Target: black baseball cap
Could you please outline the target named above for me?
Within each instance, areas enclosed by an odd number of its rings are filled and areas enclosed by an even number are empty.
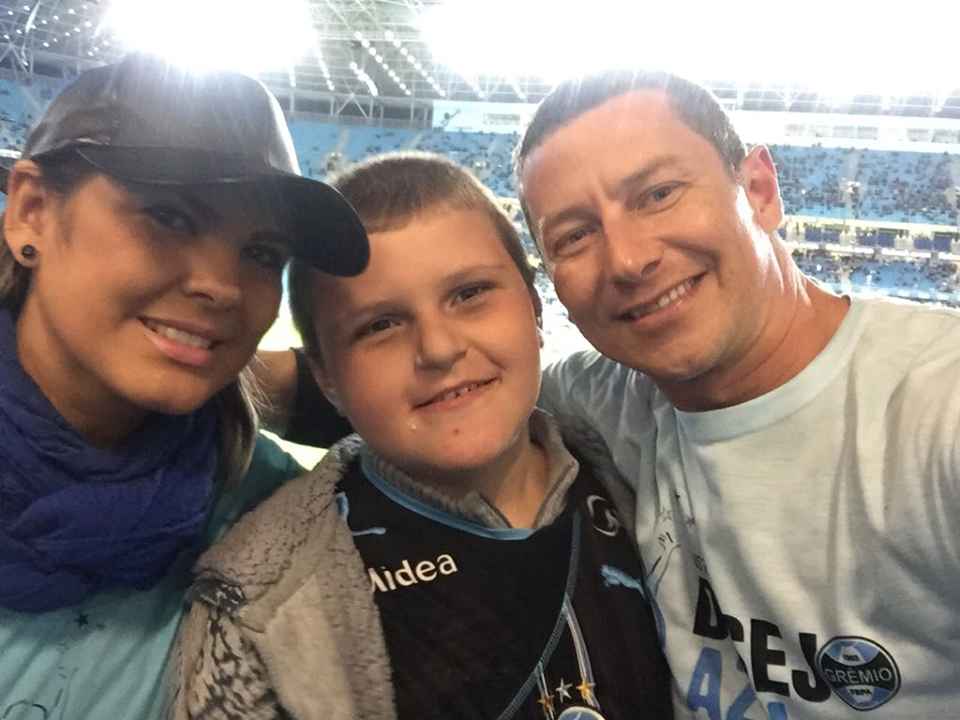
[[[21,158],[32,159],[72,150],[99,170],[117,179],[160,185],[186,185],[261,182],[272,184],[271,197],[278,198],[294,231],[293,256],[319,269],[335,275],[355,275],[363,271],[370,255],[366,232],[352,207],[338,191],[324,183],[301,176],[290,133],[277,100],[259,81],[235,72],[221,71],[202,73],[185,70],[153,55],[131,54],[118,63],[88,70],[59,94],[30,133]],[[5,190],[6,171],[0,180]]]

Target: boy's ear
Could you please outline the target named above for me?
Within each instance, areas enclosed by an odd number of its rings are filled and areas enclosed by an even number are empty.
[[[34,266],[43,252],[45,235],[44,226],[50,211],[53,198],[42,182],[42,174],[38,165],[31,161],[19,161],[10,169],[7,181],[6,193],[8,197],[7,207],[4,216],[4,238],[16,261],[25,266]],[[33,257],[25,257],[22,250],[27,246],[31,246],[35,253]]]
[[[322,358],[311,353],[307,355],[307,360],[315,381],[320,389],[341,416],[344,416],[341,400],[333,382]]]

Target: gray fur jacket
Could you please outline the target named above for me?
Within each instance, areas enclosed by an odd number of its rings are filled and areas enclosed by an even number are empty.
[[[177,658],[179,686],[171,713],[175,720],[254,720],[280,718],[300,720],[392,720],[396,717],[388,654],[368,576],[347,524],[339,516],[333,490],[365,444],[355,435],[336,444],[313,471],[287,484],[240,522],[197,562],[192,608],[181,629]],[[627,527],[633,527],[634,496],[611,462],[601,441],[582,427],[563,426],[563,442],[584,457],[608,491]],[[548,496],[558,507],[553,517],[563,508],[571,477],[559,491]]]

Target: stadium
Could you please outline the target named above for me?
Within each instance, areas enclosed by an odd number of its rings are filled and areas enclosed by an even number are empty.
[[[649,3],[627,0],[0,0],[0,286],[0,716],[3,720],[295,718],[569,720],[595,718],[824,720],[957,717],[959,665],[956,505],[960,451],[960,83],[955,76],[957,4],[773,3],[750,0]],[[388,151],[425,151],[367,162]]]
[[[562,77],[602,66],[649,66],[679,72],[706,85],[719,97],[747,142],[768,144],[776,162],[787,216],[780,232],[803,270],[838,292],[885,295],[957,306],[960,300],[960,92],[949,76],[949,23],[922,24],[923,8],[913,6],[906,19],[809,3],[801,13],[786,13],[777,24],[792,23],[791,35],[839,47],[846,27],[856,27],[875,44],[897,37],[899,52],[876,54],[847,65],[837,56],[821,60],[807,48],[796,54],[771,50],[763,63],[721,41],[743,20],[762,11],[758,3],[739,2],[737,17],[702,4],[696,27],[685,26],[681,10],[641,10],[628,3],[602,2],[588,16],[583,9],[561,10],[544,3],[382,1],[372,0],[281,1],[264,8],[254,2],[164,2],[128,0],[5,0],[0,6],[0,150],[8,163],[17,157],[27,131],[49,101],[83,69],[113,60],[130,50],[154,51],[198,67],[233,67],[260,77],[276,96],[287,114],[303,173],[318,179],[374,153],[413,148],[442,153],[471,168],[522,227],[510,155],[538,100]],[[547,278],[540,278],[549,334],[546,359],[584,344],[557,303]],[[284,312],[264,346],[282,348],[297,340]],[[659,27],[685,27],[675,36],[649,30]],[[904,22],[918,31],[903,33]]]

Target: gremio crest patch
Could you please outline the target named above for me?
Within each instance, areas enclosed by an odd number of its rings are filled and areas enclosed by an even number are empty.
[[[861,711],[871,710],[881,706],[891,699],[900,689],[901,679],[898,667],[892,655],[877,643],[866,638],[851,636],[840,636],[832,639],[819,650],[816,661],[819,672],[837,696],[854,709]]]

